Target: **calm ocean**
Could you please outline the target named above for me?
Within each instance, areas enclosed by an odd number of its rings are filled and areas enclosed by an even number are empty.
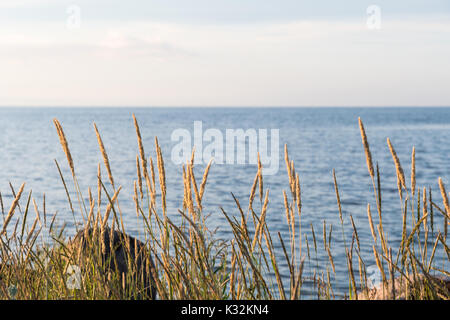
[[[101,134],[108,154],[116,184],[123,187],[120,198],[126,226],[131,234],[138,236],[142,226],[137,220],[132,196],[136,170],[137,141],[132,116],[134,112],[140,125],[146,155],[155,158],[154,137],[158,137],[166,164],[169,215],[176,217],[182,201],[181,166],[171,162],[171,151],[177,143],[170,139],[175,129],[186,129],[194,136],[194,121],[202,121],[203,133],[208,129],[217,129],[225,135],[226,129],[279,129],[279,169],[277,174],[266,176],[263,185],[271,191],[267,219],[274,236],[278,230],[287,242],[288,236],[282,193],[289,188],[284,159],[284,144],[288,146],[290,159],[294,160],[296,169],[299,174],[302,193],[302,227],[311,242],[310,226],[314,225],[321,248],[323,220],[327,222],[327,232],[333,224],[332,250],[336,267],[336,277],[332,274],[335,293],[347,293],[347,269],[332,174],[335,168],[341,196],[347,244],[351,242],[352,231],[349,216],[353,216],[361,242],[361,253],[367,265],[373,265],[372,238],[367,220],[367,203],[371,204],[376,219],[376,212],[371,181],[368,172],[358,124],[358,116],[363,120],[374,160],[380,164],[384,228],[392,247],[397,248],[401,237],[402,217],[394,165],[386,141],[389,136],[399,157],[409,185],[411,154],[414,145],[416,150],[417,187],[432,187],[436,204],[442,204],[437,181],[440,176],[450,191],[450,108],[129,108],[0,108],[0,190],[7,208],[12,200],[9,181],[17,190],[22,182],[27,182],[26,191],[31,190],[41,210],[43,197],[45,192],[47,214],[57,213],[58,224],[66,223],[66,232],[70,237],[74,232],[73,219],[54,160],[58,161],[68,182],[71,177],[52,119],[56,118],[61,122],[68,140],[80,186],[86,197],[88,187],[96,190],[97,164],[102,161],[93,127],[94,120]],[[231,237],[231,230],[218,207],[222,207],[231,215],[238,215],[231,192],[246,206],[257,166],[248,164],[212,164],[206,189],[204,211],[211,214],[208,224],[217,229],[217,236],[226,239]],[[306,272],[318,264],[324,271],[328,264],[328,257],[319,251],[317,262],[313,254],[310,264],[305,265]],[[435,215],[435,232],[443,228],[441,216]],[[201,177],[206,164],[197,164],[196,169],[197,180]],[[449,271],[448,259],[444,265],[441,257],[438,266]],[[275,235],[274,240],[281,256],[281,247]],[[286,275],[286,266],[282,264],[282,269]]]

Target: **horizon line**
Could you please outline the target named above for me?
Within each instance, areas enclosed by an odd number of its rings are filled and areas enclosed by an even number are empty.
[[[216,105],[212,106],[202,105],[166,105],[168,106],[160,105],[161,106],[155,105],[0,105],[0,109],[15,108],[175,108],[245,108],[449,108],[450,105],[374,105],[370,106],[368,105],[350,105],[346,106],[342,105],[320,105],[316,106],[312,105],[300,105],[296,106],[282,105],[266,105],[262,106],[252,105]]]

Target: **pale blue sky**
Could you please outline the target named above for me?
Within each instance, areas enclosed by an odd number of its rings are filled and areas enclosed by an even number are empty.
[[[450,105],[450,0],[347,1],[251,0],[77,0],[0,0],[0,106],[20,105],[71,106],[77,105],[110,106],[404,106]],[[378,30],[369,28],[367,22],[370,18],[366,11],[369,5],[377,5],[381,11]]]

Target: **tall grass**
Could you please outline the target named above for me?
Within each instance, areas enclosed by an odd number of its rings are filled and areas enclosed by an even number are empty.
[[[371,248],[382,281],[378,288],[373,288],[368,281],[368,270],[362,254],[363,249],[353,217],[344,215],[335,171],[332,172],[340,226],[329,225],[323,220],[322,247],[313,226],[302,231],[302,195],[299,175],[285,145],[286,184],[288,189],[279,191],[284,200],[284,211],[288,233],[272,233],[266,219],[270,209],[270,192],[265,188],[261,162],[258,154],[258,168],[251,188],[248,204],[242,205],[236,196],[232,194],[236,207],[235,212],[220,211],[232,232],[232,239],[221,239],[209,229],[202,203],[212,162],[208,163],[201,177],[196,177],[194,167],[194,149],[191,159],[182,166],[183,194],[179,195],[183,206],[176,212],[169,212],[166,202],[167,191],[165,167],[161,149],[155,137],[156,160],[146,157],[138,121],[133,115],[138,147],[133,199],[137,216],[142,223],[144,232],[138,240],[125,236],[126,230],[119,201],[121,188],[114,179],[106,149],[99,130],[94,123],[94,129],[108,179],[102,177],[100,164],[98,165],[97,190],[88,189],[85,198],[79,185],[67,138],[60,123],[55,118],[54,123],[69,166],[77,199],[73,200],[59,163],[55,161],[75,224],[82,220],[76,239],[84,239],[84,244],[64,238],[64,226],[58,227],[56,216],[47,217],[45,197],[41,209],[23,183],[17,194],[11,185],[14,198],[7,212],[0,193],[0,201],[3,219],[0,237],[0,299],[143,299],[156,298],[149,288],[153,285],[159,299],[299,299],[304,298],[335,299],[339,298],[354,299],[382,298],[387,299],[449,299],[450,294],[446,286],[436,275],[450,276],[449,272],[438,267],[437,260],[448,263],[450,257],[447,242],[447,231],[450,215],[448,195],[442,179],[438,179],[442,204],[433,201],[431,188],[416,186],[415,148],[411,157],[411,186],[407,187],[405,175],[392,143],[388,138],[387,143],[396,170],[398,191],[401,204],[402,241],[398,247],[392,247],[383,226],[383,211],[379,165],[374,166],[363,122],[358,118],[364,152],[375,200],[378,225],[373,217],[370,203],[365,209],[373,241]],[[332,249],[333,227],[341,228],[347,269],[348,290],[344,297],[336,295],[332,277],[336,277],[335,254]],[[119,254],[126,265],[126,272],[111,263]],[[344,223],[351,223],[352,241],[347,244]],[[443,216],[444,226],[437,226],[433,218],[435,214]],[[281,265],[287,265],[288,275],[282,274]],[[319,263],[318,255],[329,258]],[[304,271],[307,265],[311,268],[308,276]],[[307,285],[309,295],[302,293]]]

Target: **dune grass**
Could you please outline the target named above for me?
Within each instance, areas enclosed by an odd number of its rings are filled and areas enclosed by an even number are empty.
[[[71,173],[76,199],[72,199],[67,182],[62,173],[59,163],[55,161],[75,224],[82,223],[81,230],[88,240],[88,249],[82,252],[64,239],[64,227],[58,227],[56,215],[48,216],[45,201],[40,209],[24,183],[17,192],[11,187],[14,199],[7,209],[0,193],[0,201],[3,219],[0,237],[0,299],[150,299],[143,273],[153,276],[158,299],[301,299],[304,286],[307,280],[313,293],[306,298],[329,299],[353,299],[370,298],[373,291],[368,282],[367,267],[362,257],[358,231],[352,217],[343,215],[336,172],[332,172],[336,196],[336,209],[344,242],[347,266],[348,292],[343,298],[334,294],[331,274],[336,272],[331,242],[332,225],[327,231],[327,222],[323,224],[323,247],[312,225],[310,230],[302,230],[302,196],[299,176],[285,146],[286,190],[279,191],[284,199],[284,212],[289,234],[272,233],[266,219],[269,207],[269,190],[264,188],[262,166],[259,162],[247,203],[242,203],[231,193],[237,207],[234,214],[219,208],[232,231],[232,239],[220,239],[209,229],[202,202],[207,186],[211,162],[207,165],[201,178],[194,175],[194,156],[182,167],[183,194],[178,195],[184,204],[176,213],[168,211],[165,167],[161,149],[155,137],[156,160],[146,157],[138,121],[133,115],[138,145],[138,155],[136,159],[136,179],[133,183],[135,209],[144,229],[140,239],[146,245],[142,253],[144,260],[154,259],[152,267],[141,270],[136,263],[129,263],[127,273],[119,273],[116,269],[106,268],[102,252],[107,244],[102,243],[104,232],[126,232],[119,201],[121,187],[116,185],[101,134],[94,123],[94,128],[107,177],[102,176],[99,163],[97,190],[88,189],[86,199],[79,185],[67,138],[59,121],[55,119],[54,123]],[[406,177],[391,141],[386,139],[396,170],[399,198],[402,204],[401,221],[403,229],[400,247],[392,248],[383,226],[383,215],[379,165],[374,165],[363,123],[359,120],[362,143],[377,208],[360,208],[366,211],[373,241],[372,251],[383,282],[380,287],[382,298],[433,299],[450,299],[450,293],[434,275],[450,276],[448,271],[439,269],[434,262],[438,259],[448,262],[450,258],[447,237],[450,209],[446,188],[439,177],[441,204],[434,200],[430,188],[416,186],[415,149],[412,150],[410,184],[406,181]],[[321,249],[329,259],[321,264],[327,267],[314,270],[312,280],[304,275],[305,262],[314,265],[313,256]],[[344,221],[350,221],[352,228],[352,242],[345,244]],[[122,242],[128,256],[133,256],[132,247],[124,238]],[[435,225],[434,215],[443,215],[444,226]],[[281,276],[281,263],[288,265],[289,276]],[[399,297],[397,287],[407,293]],[[175,214],[179,216],[176,224],[171,218]],[[257,210],[254,205],[255,201],[261,204]]]

